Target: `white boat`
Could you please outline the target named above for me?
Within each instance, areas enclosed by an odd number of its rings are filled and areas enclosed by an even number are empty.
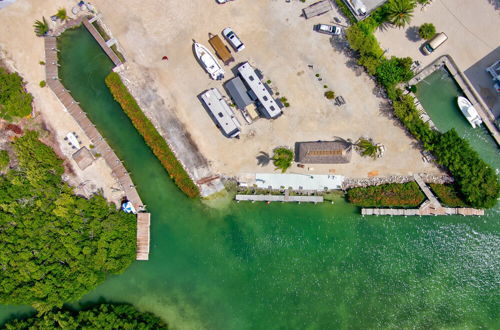
[[[197,57],[200,63],[210,75],[212,79],[217,80],[222,80],[224,77],[224,71],[217,61],[214,55],[210,53],[210,51],[204,46],[200,44],[195,42],[194,45],[194,50]]]
[[[482,124],[482,120],[480,116],[478,114],[476,110],[467,98],[460,96],[459,96],[457,100],[458,106],[463,114],[469,122],[473,128]]]

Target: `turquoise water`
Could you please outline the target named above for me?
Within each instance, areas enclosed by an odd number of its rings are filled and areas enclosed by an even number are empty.
[[[85,29],[67,31],[61,41],[61,75],[66,86],[80,103],[125,163],[152,215],[150,261],[135,262],[124,274],[112,277],[73,306],[79,306],[98,301],[131,302],[142,310],[153,311],[178,329],[275,329],[296,328],[305,329],[434,328],[499,328],[499,234],[498,208],[482,218],[450,217],[424,217],[420,218],[360,217],[358,209],[338,199],[334,205],[258,204],[235,203],[222,210],[210,209],[198,201],[187,200],[176,188],[108,93],[103,81],[112,66]],[[4,306],[0,308],[1,320],[16,312],[30,310],[26,307]]]
[[[500,151],[496,143],[489,133],[484,124],[474,129],[462,114],[457,105],[457,96],[464,96],[463,92],[446,70],[442,69],[436,71],[427,77],[417,85],[417,97],[428,114],[439,130],[443,132],[448,130],[454,128],[461,137],[465,138],[480,155],[481,157],[496,169],[500,169]]]

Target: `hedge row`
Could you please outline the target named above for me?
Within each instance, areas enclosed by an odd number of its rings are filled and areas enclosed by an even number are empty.
[[[106,77],[105,81],[115,100],[119,103],[126,114],[130,119],[134,126],[143,137],[146,143],[150,148],[174,181],[177,186],[190,198],[194,198],[199,196],[199,190],[168,145],[163,137],[159,133],[151,122],[142,111],[135,100],[126,87],[117,73],[113,72]]]
[[[416,182],[409,182],[401,184],[394,183],[375,186],[353,188],[347,191],[347,198],[349,202],[361,207],[409,207],[418,208],[425,198],[424,194],[420,189]]]
[[[464,207],[468,205],[460,198],[458,193],[454,186],[449,184],[429,184],[430,188],[437,197],[442,204],[449,207]]]

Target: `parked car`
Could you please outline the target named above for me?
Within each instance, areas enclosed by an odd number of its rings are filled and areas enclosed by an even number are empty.
[[[318,32],[321,33],[332,35],[340,35],[342,30],[340,27],[332,25],[322,24],[316,24],[313,29]]]
[[[430,54],[436,49],[444,43],[448,38],[446,34],[442,32],[441,33],[437,33],[432,39],[425,43],[422,49],[425,55],[429,55]]]
[[[245,45],[243,43],[234,32],[230,27],[226,28],[221,32],[231,46],[233,47],[236,52],[238,52],[244,49],[245,49]]]

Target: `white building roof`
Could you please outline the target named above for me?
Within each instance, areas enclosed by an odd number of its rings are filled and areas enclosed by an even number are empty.
[[[229,106],[223,98],[220,92],[217,89],[213,88],[201,94],[201,98],[207,107],[212,118],[225,135],[229,137],[235,137],[239,135],[240,131],[240,125]]]
[[[238,67],[238,71],[241,76],[247,84],[257,97],[262,106],[263,110],[265,116],[270,119],[275,118],[282,114],[282,112],[280,108],[264,85],[258,77],[255,71],[249,63],[245,61],[245,63]]]

